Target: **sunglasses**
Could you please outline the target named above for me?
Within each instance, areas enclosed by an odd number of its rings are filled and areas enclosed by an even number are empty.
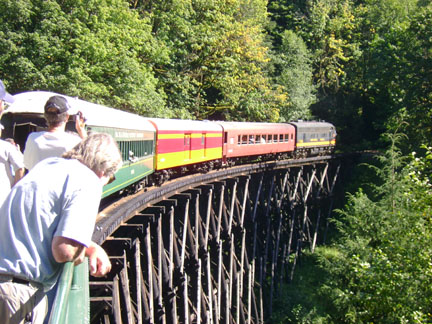
[[[45,110],[50,113],[58,113],[63,110],[62,109],[62,108],[55,103],[50,103],[49,105],[45,107]]]
[[[107,183],[107,185],[110,184],[116,180],[116,179],[115,175],[110,175],[109,179]]]

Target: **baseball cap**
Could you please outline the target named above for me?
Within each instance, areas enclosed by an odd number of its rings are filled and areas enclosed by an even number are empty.
[[[51,96],[47,101],[44,108],[45,113],[53,113],[60,114],[66,112],[68,112],[71,108],[67,101],[64,97],[60,96]]]
[[[14,97],[7,92],[5,88],[4,84],[2,80],[0,80],[0,100],[3,100],[11,104],[14,102]]]

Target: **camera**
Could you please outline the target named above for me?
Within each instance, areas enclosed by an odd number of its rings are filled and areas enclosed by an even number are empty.
[[[77,114],[74,115],[74,118],[75,120],[79,120],[83,122],[86,122],[86,118],[84,117],[82,112],[80,111],[78,111]]]

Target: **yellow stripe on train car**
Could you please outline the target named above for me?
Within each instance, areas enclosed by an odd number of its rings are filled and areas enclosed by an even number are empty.
[[[317,146],[321,146],[335,144],[335,143],[334,139],[333,141],[330,141],[314,142],[301,143],[299,142],[297,143],[297,147],[304,147]]]
[[[201,138],[203,134],[205,135],[205,137],[216,137],[222,138],[222,134],[221,133],[189,133],[184,134],[182,133],[180,134],[160,134],[158,135],[158,139],[177,139],[184,138],[186,134],[187,135],[193,138]]]
[[[203,149],[187,151],[183,151],[168,153],[158,154],[156,169],[163,169],[185,165],[191,164],[198,163],[211,160],[220,159],[222,156],[222,150],[220,146],[215,148]],[[204,150],[206,154],[204,156]]]

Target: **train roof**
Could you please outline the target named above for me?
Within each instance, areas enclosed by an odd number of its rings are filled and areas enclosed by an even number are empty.
[[[159,131],[198,131],[196,132],[203,131],[211,131],[222,132],[221,126],[213,122],[208,121],[190,120],[173,119],[153,118],[148,118],[155,126]]]
[[[225,130],[239,130],[237,131],[250,130],[264,132],[272,132],[277,130],[281,130],[285,131],[292,128],[293,129],[292,125],[284,123],[271,123],[249,122],[233,122],[217,121],[216,123],[220,124]]]
[[[147,131],[155,131],[153,125],[149,122],[147,118],[131,113],[112,108],[97,104],[92,103],[76,98],[52,92],[44,91],[30,91],[14,95],[14,102],[4,113],[21,114],[27,113],[32,114],[43,115],[44,111],[44,106],[46,102],[51,96],[58,95],[65,97],[72,109],[70,115],[76,114],[80,110],[87,120],[86,124],[90,126],[109,127],[124,129],[140,130]]]
[[[290,124],[292,124],[296,126],[297,127],[317,128],[335,128],[334,125],[328,122],[322,121],[296,121],[294,122],[290,122]]]

